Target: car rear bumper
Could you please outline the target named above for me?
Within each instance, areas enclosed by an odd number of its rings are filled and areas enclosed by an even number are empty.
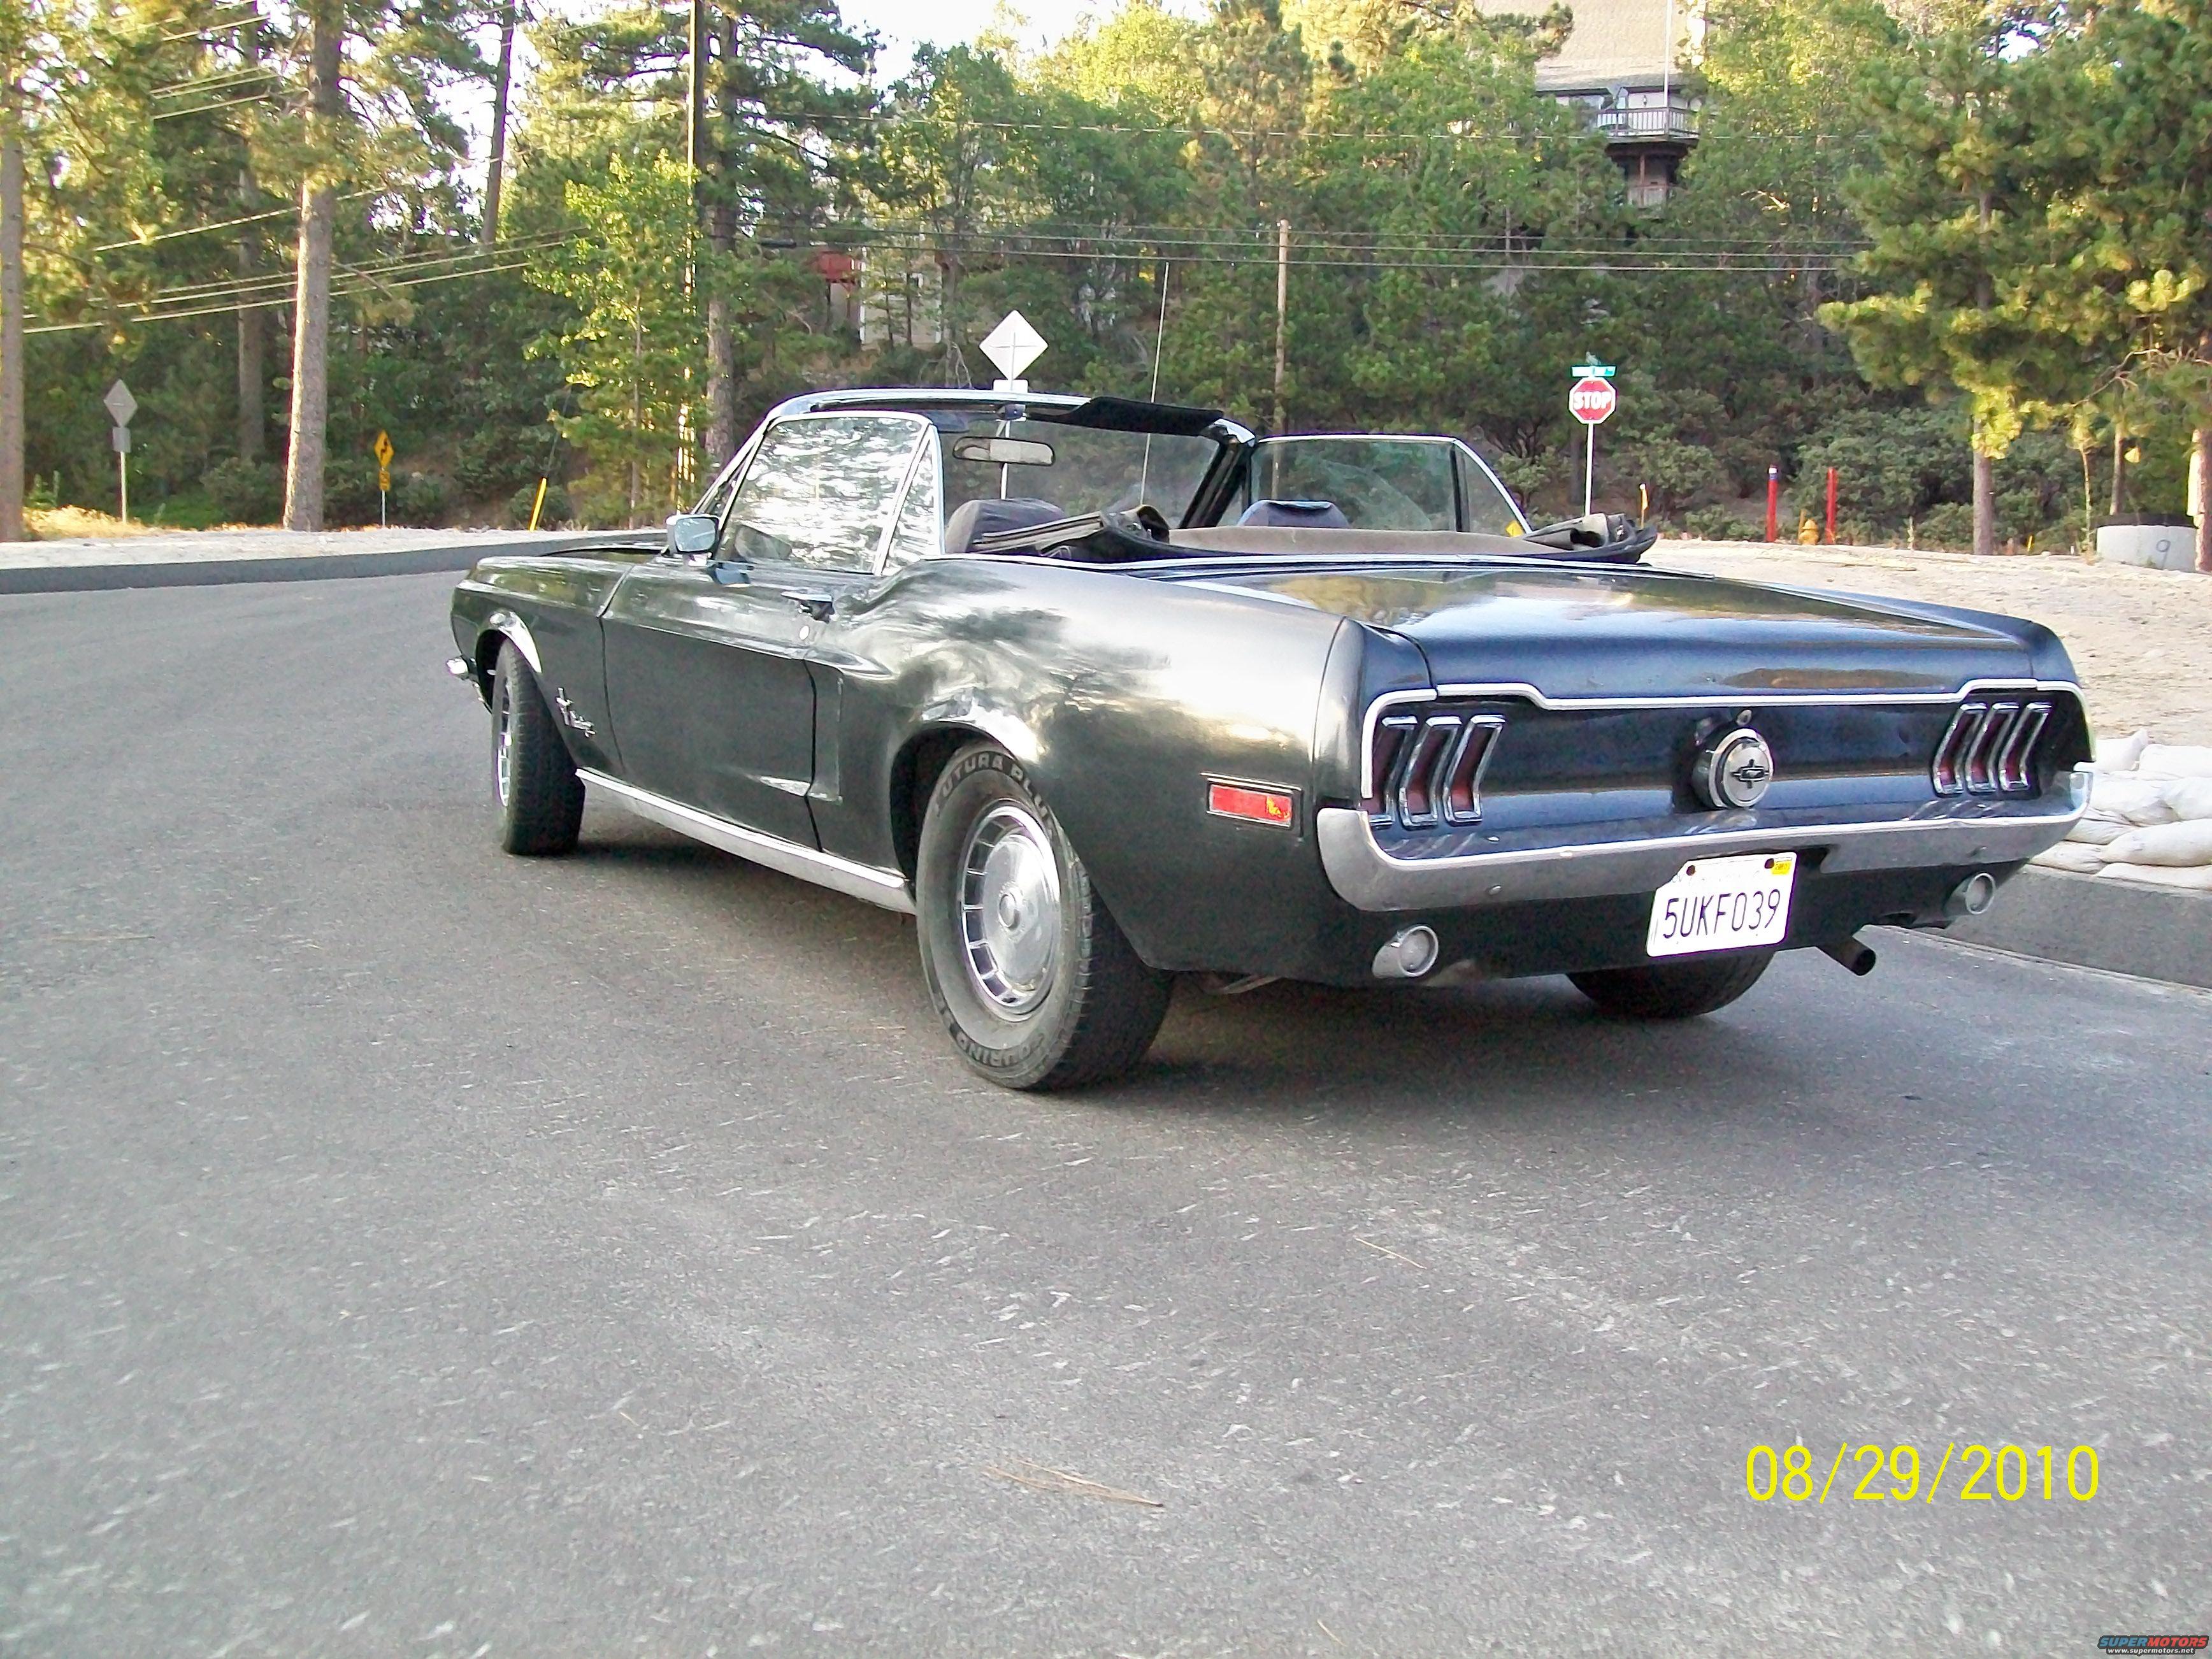
[[[1978,800],[1942,800],[1911,817],[1850,822],[1759,823],[1721,821],[1691,833],[1420,858],[1397,857],[1378,842],[1364,811],[1327,806],[1315,812],[1315,832],[1324,871],[1334,892],[1361,912],[1380,913],[1466,908],[1654,892],[1692,859],[1765,851],[1797,850],[1824,876],[1881,871],[2016,866],[2064,838],[2087,805],[2087,775],[2077,770],[2063,786],[2068,805],[2053,812],[2050,799],[2017,807]]]

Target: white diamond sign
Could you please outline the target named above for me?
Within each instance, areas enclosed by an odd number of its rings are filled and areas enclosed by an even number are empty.
[[[981,343],[983,351],[1007,380],[1018,380],[1025,370],[1047,348],[1048,343],[1018,310],[1010,312]]]
[[[104,396],[103,402],[116,425],[127,427],[138,408],[137,400],[123,380],[118,379]]]

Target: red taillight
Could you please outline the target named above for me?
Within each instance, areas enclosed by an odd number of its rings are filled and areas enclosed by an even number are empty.
[[[1401,770],[1401,763],[1407,756],[1407,746],[1419,732],[1421,722],[1413,715],[1390,715],[1381,720],[1376,726],[1364,805],[1370,814],[1380,814],[1391,811]]]
[[[1964,702],[1939,743],[1931,766],[1931,782],[1937,795],[1979,794],[2033,794],[2037,788],[2036,749],[2053,712],[2048,701],[2005,701]]]
[[[1209,783],[1208,811],[1212,814],[1288,828],[1295,824],[1295,798],[1291,793],[1243,785],[1214,781]]]
[[[1387,714],[1376,722],[1364,794],[1364,809],[1374,817],[1394,819],[1406,829],[1480,822],[1482,774],[1495,749],[1504,722],[1502,716],[1487,714],[1433,711],[1419,714]]]

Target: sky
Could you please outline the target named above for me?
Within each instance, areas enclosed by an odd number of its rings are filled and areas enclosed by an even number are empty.
[[[840,0],[840,14],[851,24],[873,30],[884,39],[885,50],[879,64],[879,77],[888,82],[903,70],[915,45],[926,42],[942,46],[970,40],[995,24],[1030,48],[1042,47],[1073,31],[1085,15],[1109,15],[1114,9],[1110,0],[1022,0],[1010,6],[995,0]]]
[[[1118,0],[839,0],[840,15],[851,25],[876,33],[883,41],[875,74],[878,84],[886,86],[907,71],[915,46],[926,43],[946,46],[974,40],[987,30],[1011,34],[1026,49],[1040,51],[1078,28],[1086,17],[1105,17],[1116,9]],[[481,188],[489,123],[489,88],[474,84],[459,91],[454,110],[472,136],[472,153],[466,176]],[[602,9],[603,0],[552,0],[552,4],[567,15],[582,16]],[[1170,7],[1197,16],[1202,9],[1201,0],[1169,0]],[[495,52],[496,33],[485,33],[477,42],[488,57]],[[525,74],[532,67],[526,42],[518,45]]]

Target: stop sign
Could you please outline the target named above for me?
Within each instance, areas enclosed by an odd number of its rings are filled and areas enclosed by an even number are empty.
[[[1617,396],[1613,384],[1606,379],[1590,374],[1577,380],[1570,391],[1569,404],[1571,414],[1589,427],[1603,422],[1614,412],[1617,406]]]

